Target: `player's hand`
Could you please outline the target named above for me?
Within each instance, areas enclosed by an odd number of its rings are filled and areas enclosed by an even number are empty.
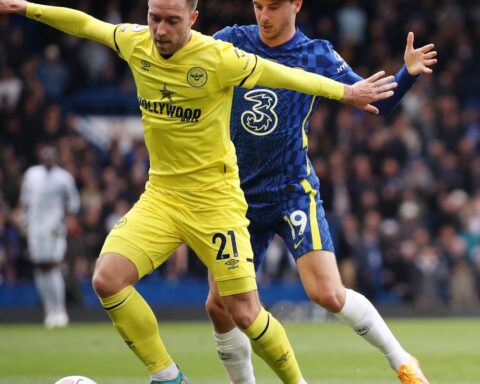
[[[0,0],[0,14],[16,13],[26,15],[27,1],[23,0]]]
[[[404,55],[404,59],[407,70],[409,74],[413,76],[421,74],[431,74],[433,70],[429,67],[437,63],[437,58],[436,60],[437,52],[433,50],[434,48],[434,44],[428,44],[420,48],[415,49],[413,45],[414,43],[414,33],[409,31],[407,38],[407,42],[405,51]]]
[[[342,101],[357,107],[371,113],[378,114],[379,112],[378,108],[370,104],[390,97],[394,94],[393,90],[397,87],[394,76],[385,76],[385,71],[381,71],[368,78],[360,81],[351,86],[345,85],[345,91]]]

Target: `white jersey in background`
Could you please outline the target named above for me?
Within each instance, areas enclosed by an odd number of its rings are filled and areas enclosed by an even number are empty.
[[[25,207],[25,219],[27,226],[27,237],[30,256],[33,262],[57,262],[63,259],[66,248],[66,232],[64,220],[65,212],[73,214],[78,212],[80,205],[79,195],[73,177],[64,169],[55,165],[49,169],[43,165],[37,165],[29,168],[25,174],[20,197],[21,202]]]

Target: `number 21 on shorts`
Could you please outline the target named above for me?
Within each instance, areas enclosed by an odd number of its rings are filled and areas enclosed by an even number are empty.
[[[218,232],[213,235],[212,239],[212,243],[218,247],[218,252],[215,260],[223,260],[231,258],[231,254],[226,252],[225,250],[227,247],[227,243],[231,241],[231,248],[233,252],[233,257],[238,257],[238,253],[236,241],[235,237],[235,233],[233,230],[229,230],[226,235],[222,233]]]

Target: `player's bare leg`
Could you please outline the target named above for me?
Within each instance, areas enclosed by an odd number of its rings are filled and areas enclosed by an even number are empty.
[[[298,270],[305,289],[308,295],[313,301],[334,314],[353,329],[357,334],[374,346],[381,350],[388,361],[392,369],[396,371],[401,383],[428,384],[427,380],[421,371],[416,360],[408,353],[402,347],[378,312],[367,298],[360,294],[343,286],[334,254],[326,251],[312,251],[302,256],[297,260]]]
[[[138,272],[136,267],[128,258],[116,253],[106,253],[98,259],[92,282],[95,290],[100,299],[102,305],[112,320],[115,327],[131,350],[135,353],[148,369],[153,383],[188,384],[188,380],[182,374],[169,355],[159,335],[157,319],[147,303],[132,286],[138,279]]]
[[[230,295],[222,297],[222,301],[225,307],[228,311],[237,327],[248,336],[252,344],[253,349],[274,371],[284,384],[305,384],[293,351],[283,327],[276,319],[261,306],[259,299],[257,290],[253,290],[248,292]]]

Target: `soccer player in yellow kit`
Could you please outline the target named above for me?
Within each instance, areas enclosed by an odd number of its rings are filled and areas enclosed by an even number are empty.
[[[271,366],[283,383],[296,384],[305,383],[284,330],[280,323],[261,306],[257,294],[252,252],[247,229],[246,202],[240,187],[234,146],[230,140],[229,121],[234,86],[252,87],[258,84],[271,87],[286,88],[343,101],[373,112],[378,112],[370,103],[392,96],[396,84],[381,72],[353,86],[347,86],[298,69],[290,69],[235,48],[231,44],[215,40],[190,29],[198,15],[196,0],[149,0],[148,26],[127,24],[113,25],[72,9],[39,5],[21,0],[0,0],[0,13],[18,13],[73,35],[97,41],[113,49],[129,64],[136,82],[146,144],[150,158],[149,180],[145,191],[135,205],[115,226],[106,239],[93,276],[93,285],[103,306],[126,343],[142,361],[150,373],[152,383],[187,384],[188,380],[179,370],[167,352],[159,335],[157,321],[150,307],[133,287],[134,283],[163,263],[178,246],[185,242],[199,255],[214,277],[224,304],[235,323],[251,339],[254,350]]]

